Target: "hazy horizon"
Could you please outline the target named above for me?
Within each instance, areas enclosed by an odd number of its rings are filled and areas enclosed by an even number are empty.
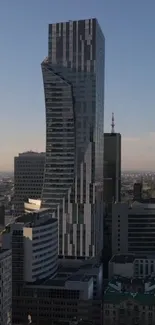
[[[114,111],[116,125],[115,130],[122,134],[122,170],[155,170],[155,134],[154,130],[155,110],[155,97],[154,93],[155,77],[154,67],[155,47],[155,22],[154,18],[155,6],[155,1],[137,0],[124,1],[120,0],[102,1],[86,0],[77,2],[70,0],[65,0],[65,7],[61,10],[62,0],[55,1],[53,11],[53,3],[47,0],[27,1],[16,0],[8,4],[7,0],[2,2],[0,13],[1,44],[5,44],[0,51],[1,70],[0,77],[0,88],[1,94],[0,98],[1,112],[0,145],[1,151],[0,170],[5,171],[13,170],[13,158],[20,152],[30,150],[45,151],[45,112],[43,84],[41,70],[41,63],[47,55],[48,31],[48,24],[50,23],[94,17],[98,19],[106,39],[105,68],[105,132],[110,132],[111,115]]]

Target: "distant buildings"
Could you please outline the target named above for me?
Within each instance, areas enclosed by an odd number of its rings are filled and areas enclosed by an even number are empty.
[[[123,254],[134,253],[143,255],[154,254],[155,248],[155,235],[154,237],[155,229],[155,204],[139,203],[134,202],[131,206],[127,203],[117,203],[113,204],[112,211],[112,254],[116,254],[118,253]]]
[[[46,112],[46,158],[45,173],[42,196],[42,205],[45,207],[50,207],[59,221],[59,257],[65,257],[86,259],[99,255],[103,247],[103,208],[101,202],[103,202],[103,190],[99,191],[103,183],[103,132],[104,110],[104,77],[105,43],[104,36],[96,18],[83,20],[63,22],[49,25],[48,46],[48,56],[42,63],[42,69],[44,85]],[[101,186],[97,185],[101,182]]]
[[[1,203],[0,201],[0,228],[4,228],[2,227],[5,226],[5,208],[4,203]]]
[[[134,182],[133,195],[133,200],[136,201],[142,201],[142,194],[143,186],[142,182],[136,182],[135,184]]]
[[[43,184],[44,166],[45,162],[45,154],[43,153],[31,152],[25,152],[14,158],[14,205],[15,215],[19,215],[24,212],[24,203],[28,198],[39,199],[41,198],[41,196]]]
[[[4,250],[0,248],[0,324],[3,325],[12,325],[12,259],[11,250]]]

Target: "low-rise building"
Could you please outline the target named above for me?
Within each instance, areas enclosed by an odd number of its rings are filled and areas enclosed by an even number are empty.
[[[113,277],[108,284],[105,290],[104,297],[104,325],[118,325],[122,324],[129,325],[153,325],[155,322],[155,278],[145,279],[132,279],[121,277]]]
[[[150,276],[154,277],[155,275],[155,256],[140,255],[130,254],[126,255],[120,254],[118,254],[113,256],[109,262],[109,279],[110,279],[114,276],[122,276],[130,278],[134,277],[143,278]]]

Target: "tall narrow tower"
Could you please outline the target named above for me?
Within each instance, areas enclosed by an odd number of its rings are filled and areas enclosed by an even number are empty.
[[[111,132],[112,133],[104,133],[104,162],[105,166],[104,171],[104,199],[107,204],[117,201],[120,201],[121,197],[121,137],[120,133],[115,133],[114,113],[112,113]]]
[[[112,119],[111,128],[111,132],[112,134],[115,133],[115,128],[114,117],[114,113],[112,113]]]
[[[58,23],[49,25],[48,58],[43,61],[42,68],[45,95],[46,115],[46,162],[42,198],[43,206],[51,208],[54,216],[58,218],[59,226],[59,255],[62,256],[80,258],[90,258],[99,254],[102,247],[102,227],[101,194],[98,184],[103,178],[103,130],[104,108],[104,67],[105,47],[104,36],[96,19],[86,19],[88,20],[71,21],[62,23]]]

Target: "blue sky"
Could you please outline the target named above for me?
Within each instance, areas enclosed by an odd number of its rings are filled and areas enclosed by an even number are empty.
[[[122,144],[123,168],[155,169],[155,59],[155,0],[148,0],[52,0],[6,0],[0,2],[0,120],[0,149],[1,153],[0,164],[0,170],[13,169],[13,157],[20,152],[31,149],[44,150],[45,146],[45,126],[44,97],[40,64],[47,54],[48,24],[53,22],[86,18],[97,17],[104,33],[106,40],[106,65],[105,88],[105,131],[110,131],[111,113],[115,112],[116,131],[122,133]]]

